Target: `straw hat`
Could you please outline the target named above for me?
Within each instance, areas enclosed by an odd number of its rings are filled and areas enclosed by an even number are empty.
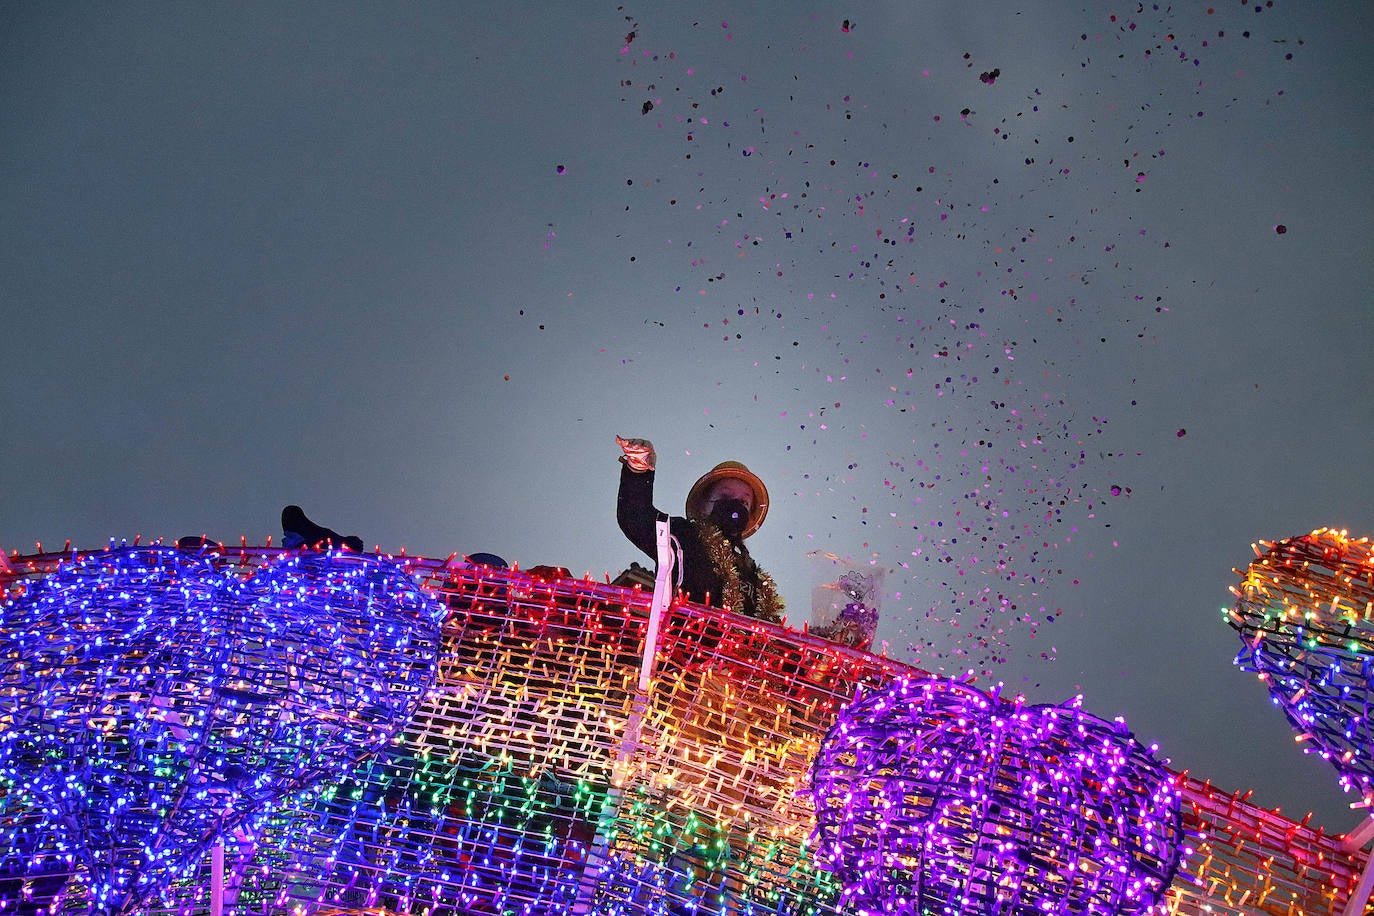
[[[686,502],[686,514],[688,518],[701,519],[707,517],[703,506],[713,484],[725,479],[737,479],[748,485],[754,494],[749,523],[742,535],[747,538],[758,530],[767,514],[769,501],[768,492],[762,480],[750,471],[743,463],[735,461],[723,461],[697,480],[689,492]]]

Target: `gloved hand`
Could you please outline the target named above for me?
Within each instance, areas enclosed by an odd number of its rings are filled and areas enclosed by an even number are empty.
[[[617,435],[615,439],[625,454],[619,459],[633,471],[640,473],[654,470],[656,465],[656,454],[652,444],[649,440],[640,438],[624,438]]]

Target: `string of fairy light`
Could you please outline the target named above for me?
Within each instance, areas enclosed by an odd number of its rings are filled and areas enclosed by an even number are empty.
[[[199,863],[218,834],[252,830],[279,799],[332,778],[386,743],[406,721],[433,683],[443,608],[396,566],[374,557],[330,553],[285,555],[247,580],[223,575],[208,559],[175,548],[122,547],[83,556],[40,580],[6,603],[0,654],[0,694],[7,726],[0,735],[0,781],[26,802],[24,817],[0,825],[3,848],[37,866],[43,879],[23,890],[53,900],[67,895],[66,883],[45,864],[54,861],[81,866],[83,877],[76,895],[92,913],[129,913]]]
[[[1347,532],[1323,527],[1300,537],[1255,545],[1256,559],[1240,575],[1235,607],[1224,611],[1225,618],[1243,642],[1235,663],[1263,679],[1274,701],[1291,721],[1305,750],[1328,760],[1338,772],[1341,785],[1369,801],[1374,794],[1374,731],[1370,719],[1374,687],[1374,555],[1369,538],[1351,538]]]
[[[962,912],[988,914],[1060,901],[1056,912],[1284,913],[1339,914],[1362,862],[1324,832],[1167,769],[1118,722],[1096,719],[1074,704],[1040,708],[802,633],[690,604],[673,604],[663,621],[648,690],[638,690],[650,602],[639,590],[416,557],[335,557],[326,572],[322,555],[243,547],[188,553],[165,548],[9,559],[0,652],[0,713],[9,735],[30,727],[36,693],[14,690],[62,667],[62,684],[92,681],[101,691],[68,691],[97,712],[50,714],[50,735],[78,732],[92,763],[81,784],[118,786],[61,802],[87,818],[152,774],[147,798],[205,776],[209,805],[128,804],[117,809],[189,823],[203,811],[257,809],[212,832],[224,846],[224,913],[817,914],[902,911],[903,900],[958,900]],[[211,872],[204,846],[149,857],[119,836],[86,851],[80,832],[47,830],[60,789],[30,789],[41,755],[6,737],[0,820],[0,901],[53,901],[64,912],[204,913]],[[904,795],[884,795],[860,775],[889,757]],[[221,632],[249,634],[237,662],[227,662]],[[61,634],[47,656],[18,633]],[[929,840],[922,854],[901,846],[911,827]],[[339,582],[347,612],[336,612],[332,582]],[[250,654],[271,673],[250,676]],[[305,710],[331,710],[311,727]]]

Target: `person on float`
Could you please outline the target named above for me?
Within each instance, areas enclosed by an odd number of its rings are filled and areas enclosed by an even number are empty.
[[[669,898],[686,912],[685,901],[697,899],[699,913],[731,911],[745,898],[740,876],[749,859],[754,834],[743,811],[767,810],[786,803],[793,792],[779,763],[786,758],[782,737],[763,724],[762,709],[777,719],[776,696],[767,685],[762,659],[734,648],[722,653],[719,627],[678,626],[659,645],[664,657],[658,671],[665,681],[659,693],[666,720],[677,724],[665,731],[659,750],[680,775],[666,809],[679,831],[661,839],[673,850],[666,863]],[[668,529],[680,548],[681,588],[689,600],[771,622],[781,622],[783,605],[773,579],[751,558],[744,541],[759,529],[768,511],[769,496],[764,483],[739,461],[723,461],[697,480],[687,495],[685,516],[671,517]],[[656,455],[649,440],[616,438],[623,452],[616,518],[627,538],[649,557],[657,559],[656,522],[665,516],[653,503]]]
[[[681,587],[688,599],[770,622],[781,622],[783,605],[774,581],[751,557],[744,541],[758,530],[768,512],[768,492],[761,479],[738,461],[723,461],[696,481],[687,495],[685,517],[671,516],[669,529],[681,548]],[[617,505],[617,521],[629,540],[652,559],[657,559],[656,521],[667,515],[653,505],[656,454],[650,440],[616,437],[623,453]]]

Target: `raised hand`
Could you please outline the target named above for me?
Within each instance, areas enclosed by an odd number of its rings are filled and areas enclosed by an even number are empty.
[[[652,444],[649,440],[640,438],[624,438],[617,435],[616,440],[624,453],[620,458],[621,462],[625,464],[633,471],[640,473],[654,470],[656,465],[656,454]]]

